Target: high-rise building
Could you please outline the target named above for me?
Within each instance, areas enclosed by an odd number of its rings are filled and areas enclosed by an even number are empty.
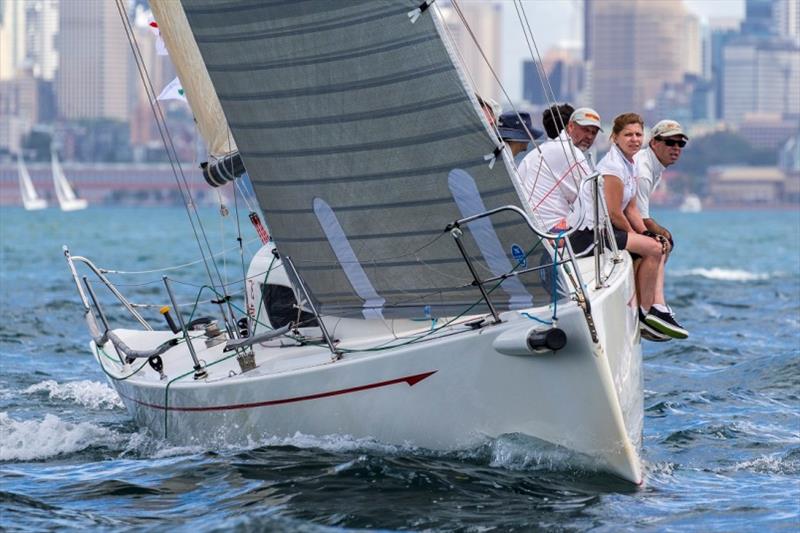
[[[59,0],[25,0],[27,5],[26,16],[26,62],[34,78],[42,80],[53,81],[58,67],[58,53],[56,48],[57,36],[59,29]]]
[[[59,68],[56,80],[56,90],[59,113],[63,119],[94,119],[103,118],[127,121],[129,117],[130,63],[130,50],[115,2],[104,0],[60,1]]]
[[[26,6],[25,2],[1,0],[0,5],[0,80],[9,80],[15,77],[17,71],[22,68],[25,61],[25,48]]]
[[[778,35],[783,38],[787,39],[800,46],[800,1],[796,0],[777,0],[773,10],[773,15]]]
[[[776,33],[773,16],[774,0],[746,0],[745,5],[745,18],[741,26],[742,34],[753,36],[768,36]]]
[[[588,54],[591,60],[591,72],[593,104],[606,121],[625,111],[641,112],[652,106],[664,83],[677,83],[682,81],[685,73],[701,74],[702,70],[702,55],[699,24],[696,17],[688,12],[682,1],[662,0],[604,0],[600,1],[588,1],[586,28]]]
[[[743,37],[728,43],[723,50],[723,117],[726,121],[736,124],[742,123],[747,113],[773,113],[783,115],[800,115],[800,47],[790,42],[777,39],[761,39],[750,37]]]
[[[489,97],[501,102],[502,92],[489,67],[487,61],[498,77],[502,74],[501,25],[502,21],[501,4],[495,1],[462,0],[457,4],[476,40],[474,40],[465,26],[454,6],[446,2],[436,3],[446,26],[446,33],[451,39],[465,69],[477,92],[484,96]]]
[[[523,98],[532,104],[545,106],[550,105],[551,101],[562,102],[576,102],[584,85],[584,65],[581,59],[581,50],[580,43],[572,42],[565,42],[549,50],[543,59],[542,66],[531,61],[524,61],[523,66]],[[541,74],[545,75],[546,85],[541,81]]]

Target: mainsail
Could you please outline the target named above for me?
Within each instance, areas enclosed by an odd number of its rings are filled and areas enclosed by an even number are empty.
[[[218,95],[279,251],[291,258],[325,314],[397,317],[447,316],[485,311],[469,270],[445,226],[457,219],[500,206],[523,204],[503,158],[489,166],[486,156],[495,153],[499,143],[490,131],[441,34],[432,9],[426,11],[413,23],[408,14],[420,5],[419,0],[301,1],[182,0],[185,13]],[[529,268],[551,256],[519,218],[503,215],[470,223],[463,241],[482,278],[506,273],[518,265],[511,249],[536,250],[525,261]],[[507,279],[492,292],[492,301],[501,310],[547,304],[552,284],[536,274]]]

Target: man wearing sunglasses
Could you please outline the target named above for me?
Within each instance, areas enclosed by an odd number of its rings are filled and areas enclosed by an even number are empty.
[[[656,190],[665,168],[677,162],[688,140],[687,136],[678,122],[673,120],[661,120],[651,130],[651,138],[647,147],[639,151],[634,157],[637,173],[638,181],[637,204],[647,230],[656,235],[663,236],[669,243],[667,252],[671,251],[674,243],[671,233],[652,218],[649,212],[649,202],[652,192]]]

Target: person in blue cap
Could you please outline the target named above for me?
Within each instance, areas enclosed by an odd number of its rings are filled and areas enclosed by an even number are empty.
[[[543,133],[541,130],[535,129],[532,125],[530,114],[526,112],[519,112],[513,111],[500,114],[498,120],[497,127],[501,138],[508,146],[514,159],[517,155],[527,151],[530,140],[539,138]]]

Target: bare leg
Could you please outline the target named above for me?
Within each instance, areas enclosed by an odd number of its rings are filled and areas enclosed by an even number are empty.
[[[654,239],[634,233],[628,233],[626,249],[631,252],[643,256],[635,270],[635,276],[640,306],[646,311],[655,303],[664,303],[663,290],[663,272],[664,258],[660,244]]]

